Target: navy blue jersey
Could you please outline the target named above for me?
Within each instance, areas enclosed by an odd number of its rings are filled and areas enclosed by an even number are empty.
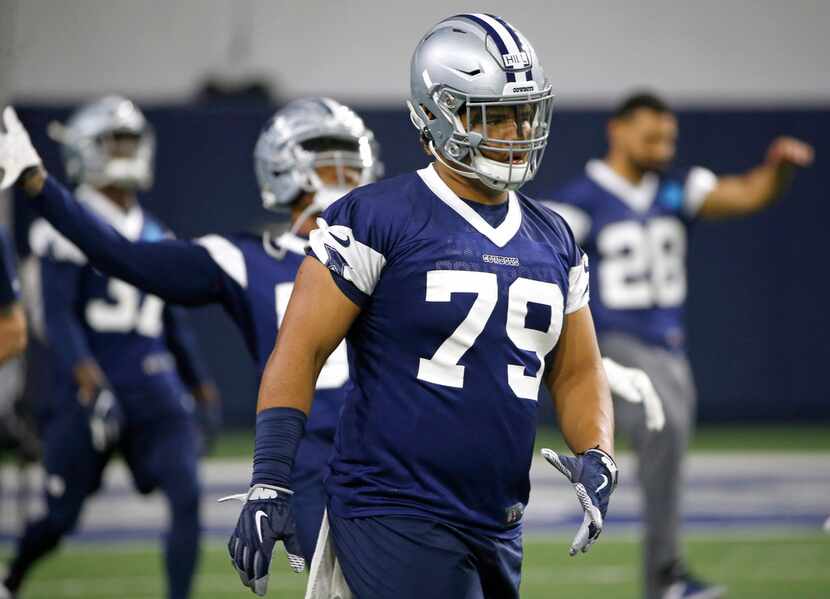
[[[40,260],[42,303],[46,337],[55,357],[60,383],[70,384],[73,368],[85,359],[93,359],[101,368],[118,396],[125,402],[128,414],[140,418],[166,411],[180,411],[185,390],[177,370],[176,360],[186,363],[190,372],[203,372],[190,341],[171,343],[169,336],[179,334],[183,326],[179,321],[182,316],[172,313],[158,297],[146,293],[119,279],[105,275],[91,266],[82,252],[42,219],[34,223],[30,232],[30,245]],[[124,213],[93,188],[80,187],[77,194],[88,208],[130,239],[156,244],[167,235],[161,224],[136,205]],[[133,396],[143,405],[130,405]]]
[[[15,254],[12,245],[6,232],[5,228],[0,228],[0,308],[8,306],[18,300],[20,286],[15,265]]]
[[[95,265],[170,302],[191,306],[217,303],[222,305],[238,327],[261,375],[275,344],[278,327],[287,306],[298,267],[304,256],[305,240],[287,233],[274,240],[268,234],[261,236],[246,234],[224,236],[210,235],[193,241],[168,239],[152,243],[131,240],[90,212],[53,178],[48,177],[43,193],[32,204],[79,246]],[[348,365],[345,342],[330,357],[320,374],[314,407],[306,430],[332,438],[342,402],[343,389],[348,380]]]
[[[591,280],[592,311],[598,332],[622,332],[673,350],[682,350],[685,343],[683,320],[687,286],[686,269],[687,231],[700,206],[716,184],[716,176],[706,169],[698,167],[670,172],[663,175],[647,174],[638,186],[631,185],[602,161],[592,160],[586,167],[586,173],[556,193],[550,206],[568,220],[580,244],[588,254],[594,276]]]
[[[242,332],[257,366],[260,378],[276,341],[276,335],[291,296],[297,271],[305,255],[307,240],[286,232],[274,239],[268,233],[264,235],[242,234],[225,236],[211,235],[196,240],[197,244],[207,250],[211,258],[221,269],[224,304]],[[317,382],[317,390],[307,428],[310,433],[320,432],[331,438],[336,427],[343,398],[343,389],[349,379],[349,372],[346,345],[343,341],[331,355],[322,369]]]
[[[588,266],[563,219],[533,200],[511,192],[505,218],[495,227],[449,189],[432,167],[414,173],[359,188],[333,204],[318,220],[321,228],[311,233],[311,253],[331,270],[339,287],[363,309],[347,335],[352,379],[337,432],[327,487],[332,511],[342,517],[403,514],[430,518],[492,534],[515,535],[529,493],[529,476],[540,388],[566,315],[588,303]]]

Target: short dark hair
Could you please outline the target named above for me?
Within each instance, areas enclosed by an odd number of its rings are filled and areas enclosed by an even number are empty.
[[[661,98],[652,92],[646,91],[638,91],[626,97],[617,107],[614,111],[612,118],[617,119],[626,118],[632,115],[636,111],[643,108],[655,111],[659,113],[671,113],[672,111],[668,104]]]

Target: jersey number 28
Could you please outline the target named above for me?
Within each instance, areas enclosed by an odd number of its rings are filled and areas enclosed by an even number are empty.
[[[686,298],[686,273],[685,268],[686,246],[686,232],[679,220],[673,217],[653,218],[645,224],[635,221],[625,221],[605,226],[597,237],[597,246],[600,256],[598,279],[600,294],[605,305],[612,309],[646,309],[656,307],[666,308],[680,305]]]

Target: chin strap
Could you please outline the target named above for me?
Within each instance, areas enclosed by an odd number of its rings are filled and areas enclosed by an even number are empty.
[[[320,206],[313,200],[298,216],[289,230],[290,234],[296,235],[305,222],[307,220],[312,217],[313,214],[320,212]]]
[[[315,191],[315,197],[311,202],[295,219],[288,232],[292,235],[297,236],[300,229],[308,219],[323,211],[337,199],[348,193],[351,189],[332,188],[321,184]],[[284,257],[287,251],[284,247],[278,246],[278,249],[271,254],[280,259]]]
[[[266,253],[279,260],[284,258],[288,250],[280,244],[278,238],[275,238],[270,232],[266,232],[263,240]],[[320,211],[318,206],[313,201],[298,216],[289,229],[288,234],[297,236],[299,230],[305,222],[314,214]]]
[[[466,178],[478,180],[493,189],[501,191],[513,191],[521,185],[512,186],[513,184],[498,180],[485,174],[470,170],[463,170],[453,166],[446,161],[436,149],[432,141],[430,141],[428,146],[435,159],[448,169],[457,174]],[[488,184],[487,181],[493,181],[495,184]]]

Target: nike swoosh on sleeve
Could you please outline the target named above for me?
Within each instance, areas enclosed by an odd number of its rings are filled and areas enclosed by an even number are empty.
[[[351,239],[347,236],[345,240],[340,238],[335,235],[330,231],[328,233],[330,237],[331,237],[341,245],[344,247],[349,247],[351,243]]]

